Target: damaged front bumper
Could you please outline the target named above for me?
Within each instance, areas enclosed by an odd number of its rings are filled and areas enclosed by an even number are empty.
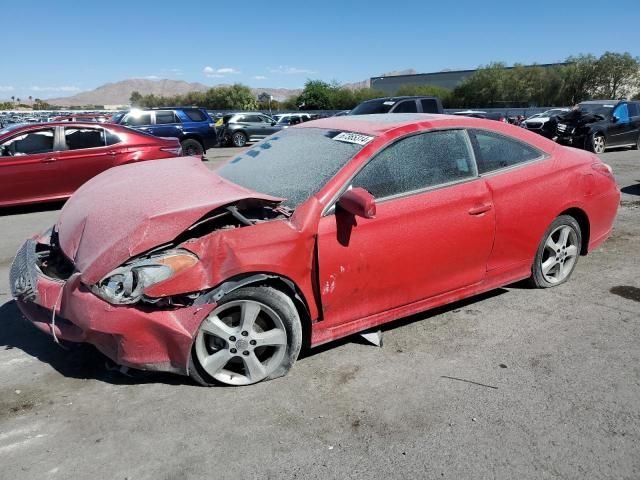
[[[31,238],[20,249],[11,267],[10,282],[12,293],[23,315],[42,331],[52,336],[54,340],[61,339],[73,342],[85,342],[93,345],[104,354],[118,364],[138,369],[174,372],[188,375],[189,358],[194,336],[200,324],[216,305],[212,304],[162,309],[146,306],[124,305],[112,305],[97,297],[81,281],[81,273],[72,269],[68,274],[60,274],[60,269],[49,267],[58,260],[51,258],[62,253]]]

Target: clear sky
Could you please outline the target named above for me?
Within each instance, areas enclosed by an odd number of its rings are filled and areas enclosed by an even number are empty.
[[[307,78],[353,82],[394,70],[413,68],[420,72],[473,68],[494,61],[529,63],[547,63],[561,61],[571,54],[588,53],[599,55],[608,50],[640,55],[640,0],[478,1],[359,1],[342,0],[250,1],[229,0],[191,1],[143,0],[57,1],[7,0],[0,5],[1,25],[0,98],[31,96],[45,98],[69,95],[110,82],[131,78],[168,78],[212,84],[240,82],[255,87],[301,87]]]

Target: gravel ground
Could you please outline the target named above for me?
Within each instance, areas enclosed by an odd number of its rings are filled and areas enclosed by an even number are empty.
[[[571,281],[555,289],[532,290],[518,284],[387,325],[382,348],[368,346],[354,337],[318,348],[300,360],[286,378],[242,388],[201,388],[178,376],[139,373],[129,377],[109,367],[104,357],[87,345],[65,351],[21,319],[9,296],[7,281],[9,261],[24,238],[53,224],[59,205],[0,211],[0,478],[112,478],[116,479],[229,478],[489,478],[636,479],[640,477],[640,165],[640,152],[622,150],[601,155],[612,166],[624,194],[613,236],[602,248],[581,260]],[[233,149],[210,151],[208,164],[214,166]]]

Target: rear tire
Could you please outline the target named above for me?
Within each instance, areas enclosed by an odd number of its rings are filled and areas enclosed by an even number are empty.
[[[573,272],[580,256],[582,241],[581,230],[577,221],[569,215],[561,215],[553,221],[545,233],[539,246],[534,260],[530,282],[536,288],[548,288],[557,286],[567,281]]]
[[[194,339],[189,366],[189,375],[196,382],[204,386],[212,386],[218,384],[234,386],[247,385],[284,376],[292,367],[300,353],[302,342],[302,330],[300,318],[292,299],[283,292],[267,286],[247,286],[234,291],[223,297],[212,312],[202,323]]]
[[[231,141],[232,139],[232,144],[236,147],[244,147],[247,143],[247,137],[245,133],[239,131],[233,133],[232,136]]]
[[[181,142],[182,149],[185,156],[202,156],[204,152],[204,148],[201,143],[194,139],[186,139]]]

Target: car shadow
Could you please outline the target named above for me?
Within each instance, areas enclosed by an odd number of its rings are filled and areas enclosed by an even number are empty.
[[[50,365],[63,376],[78,379],[91,379],[115,385],[161,384],[176,385],[195,385],[188,377],[160,372],[150,372],[128,369],[124,374],[119,367],[89,344],[75,344],[66,342],[60,345],[55,344],[52,338],[31,325],[25,320],[17,306],[16,302],[12,300],[0,306],[0,349],[7,350],[18,348],[28,355]],[[418,321],[421,321],[501,295],[509,291],[504,288],[500,288],[485,293],[390,322],[379,327],[382,332],[396,329]],[[311,349],[304,348],[298,360],[312,357],[349,343],[371,345],[357,333]],[[518,288],[520,282],[509,286]]]
[[[633,195],[640,196],[640,183],[636,183],[635,185],[631,185],[621,188],[621,192],[629,195]]]
[[[41,212],[50,211],[60,210],[66,201],[56,201],[54,202],[38,203],[25,205],[5,207],[0,207],[0,217],[5,216],[9,216],[18,215]]]
[[[110,360],[89,344],[75,344],[66,342],[59,345],[55,344],[51,337],[42,332],[28,322],[22,315],[15,301],[11,300],[0,307],[0,350],[20,349],[25,353],[49,365],[62,375],[66,377],[80,379],[92,379],[111,384],[120,385],[126,385],[159,383],[175,385],[194,385],[188,377],[166,373],[150,372],[129,369],[124,372]]]
[[[457,310],[494,297],[504,294],[509,291],[505,288],[500,288],[458,301],[409,316],[384,324],[374,328],[375,330],[379,329],[383,332],[396,329],[410,324],[416,322],[425,320],[448,312]],[[353,334],[353,335],[330,342],[314,348],[305,348],[301,353],[299,359],[309,358],[319,354],[349,343],[355,343],[363,345],[372,345],[359,334]],[[513,284],[508,287],[512,287],[518,284]]]

